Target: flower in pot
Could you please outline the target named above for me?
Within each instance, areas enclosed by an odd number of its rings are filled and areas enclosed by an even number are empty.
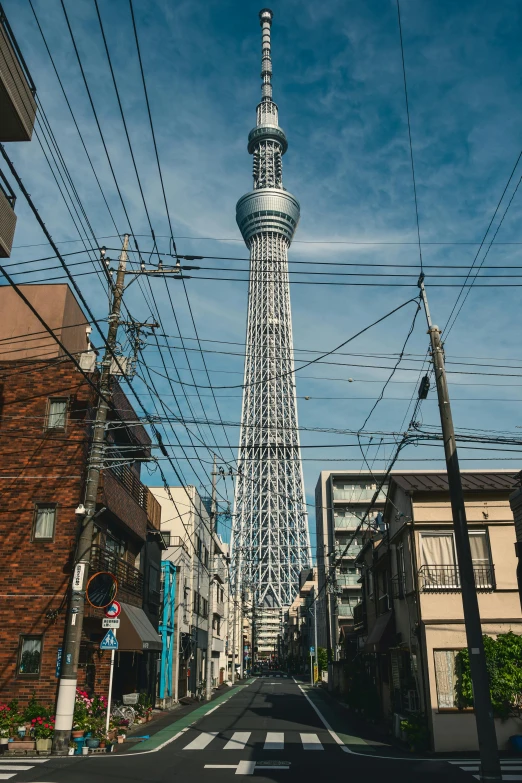
[[[39,716],[35,720],[33,731],[33,734],[36,740],[36,750],[40,752],[50,752],[52,745],[52,739],[54,732],[54,718],[44,719]]]
[[[70,755],[70,756],[74,755],[77,747],[76,743],[71,740],[68,745],[68,755]]]

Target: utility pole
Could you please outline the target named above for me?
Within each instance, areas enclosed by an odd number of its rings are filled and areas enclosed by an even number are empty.
[[[317,675],[319,674],[318,659],[318,643],[317,620],[317,591],[314,585],[313,595],[314,593],[314,640],[315,660],[317,667]],[[312,684],[315,685],[315,682]]]
[[[424,282],[424,275],[422,273],[418,282],[426,315],[437,388],[438,400],[443,436],[457,556],[466,632],[469,654],[475,716],[480,754],[480,781],[501,782],[502,778],[490,692],[479,610],[460,471],[446,375],[444,357],[439,328],[432,324]]]
[[[242,681],[244,672],[244,644],[243,621],[243,610],[244,592],[242,591],[240,592],[239,615],[239,657],[240,669],[239,676]]]
[[[100,474],[102,470],[105,447],[105,429],[109,407],[107,401],[111,395],[111,384],[110,371],[112,358],[116,345],[122,299],[124,290],[129,235],[125,234],[115,283],[107,337],[107,344],[102,361],[97,406],[87,472],[83,517],[80,534],[75,554],[73,574],[80,583],[74,585],[71,579],[71,597],[69,611],[66,617],[66,628],[61,671],[56,709],[56,718],[53,742],[53,754],[58,755],[67,755],[73,722],[80,646],[83,626],[86,587],[89,576],[90,560]]]
[[[208,702],[212,696],[212,652],[213,630],[214,598],[214,562],[215,554],[214,535],[217,531],[217,513],[216,490],[216,482],[218,474],[216,468],[216,457],[214,454],[212,477],[211,512],[211,526],[210,549],[209,564],[210,562],[209,579],[208,623],[207,657],[206,666],[206,692],[205,697]]]

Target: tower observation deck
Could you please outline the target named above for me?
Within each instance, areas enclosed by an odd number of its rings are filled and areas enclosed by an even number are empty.
[[[257,606],[274,611],[291,604],[298,590],[300,570],[310,565],[311,559],[298,429],[287,253],[299,221],[300,207],[296,198],[282,187],[282,158],[288,147],[286,135],[278,123],[278,108],[272,99],[271,27],[273,14],[268,8],[259,13],[262,30],[262,97],[257,109],[257,121],[248,138],[248,151],[253,157],[253,189],[238,200],[235,218],[250,253],[250,273],[242,413],[232,539],[232,553],[234,570],[243,588],[250,591]]]

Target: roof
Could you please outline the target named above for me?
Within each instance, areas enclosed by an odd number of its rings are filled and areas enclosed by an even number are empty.
[[[486,490],[490,491],[511,492],[519,483],[517,479],[518,472],[498,471],[482,471],[478,472],[472,471],[461,471],[462,486],[465,492]],[[395,483],[404,490],[410,492],[449,492],[447,471],[435,472],[428,473],[393,473],[390,478],[392,483]]]

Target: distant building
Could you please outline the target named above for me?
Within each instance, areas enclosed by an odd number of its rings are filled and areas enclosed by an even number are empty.
[[[300,576],[299,593],[290,607],[285,610],[284,619],[284,633],[282,639],[283,659],[290,671],[302,673],[309,675],[310,671],[310,648],[315,646],[315,616],[316,606],[315,601],[317,594],[317,568],[302,569]]]
[[[206,680],[206,663],[208,652],[210,630],[212,641],[212,680],[215,687],[226,678],[227,654],[226,645],[228,630],[227,624],[229,595],[228,588],[228,547],[217,534],[213,534],[215,554],[213,565],[210,560],[211,542],[211,522],[206,498],[201,497],[194,486],[181,487],[172,485],[167,491],[164,487],[151,487],[152,492],[162,508],[162,534],[166,541],[167,549],[162,556],[177,566],[175,631],[174,678],[173,696],[175,700],[188,694],[195,695],[199,685]],[[213,611],[210,617],[210,589],[213,590]]]
[[[384,474],[380,471],[321,471],[315,493],[316,516],[318,589],[318,624],[319,646],[331,649],[331,658],[337,660],[342,650],[340,640],[353,631],[353,609],[360,599],[360,571],[355,562],[362,546],[379,521],[378,515],[383,512],[386,493],[385,484],[361,529],[357,530]],[[340,564],[334,569],[333,564],[340,559]]]

